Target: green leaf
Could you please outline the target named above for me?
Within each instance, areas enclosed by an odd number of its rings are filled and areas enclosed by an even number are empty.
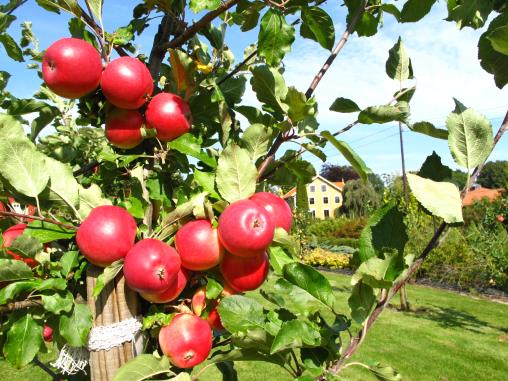
[[[281,275],[283,274],[282,270],[286,264],[294,262],[295,260],[285,253],[281,247],[273,246],[269,248],[270,264],[274,270],[275,274]]]
[[[48,183],[49,179],[49,175],[46,164],[47,157],[36,150],[33,144],[28,141],[28,139],[19,137],[0,141],[0,174],[19,192],[27,196],[35,197],[42,192]]]
[[[372,106],[365,109],[361,111],[358,117],[358,121],[363,124],[374,124],[378,123],[381,124],[390,122],[397,121],[405,122],[409,116],[409,104],[403,101],[399,101],[393,106],[384,105],[378,106]]]
[[[430,179],[434,181],[442,181],[451,178],[452,174],[452,171],[449,167],[442,164],[440,156],[434,151],[431,156],[430,154],[426,159],[417,175],[424,178]]]
[[[332,111],[344,113],[349,113],[361,111],[358,105],[353,101],[349,99],[340,97],[333,102],[329,109]]]
[[[329,141],[344,157],[353,167],[354,169],[362,179],[366,181],[368,174],[372,173],[363,160],[353,150],[345,141],[341,141],[336,139],[329,131],[325,131],[321,133],[321,136]]]
[[[411,125],[409,127],[411,131],[420,133],[436,138],[440,139],[447,140],[449,135],[447,130],[436,128],[432,123],[423,121],[422,122],[418,122]]]
[[[438,0],[408,0],[404,5],[401,12],[401,22],[416,22],[420,20],[429,13],[432,7],[436,2]]]
[[[272,354],[287,349],[305,347],[314,347],[319,346],[321,339],[320,332],[313,327],[308,323],[298,320],[293,320],[284,322],[280,330],[275,337],[272,344],[270,352]]]
[[[22,50],[11,36],[5,33],[1,33],[0,36],[0,43],[2,43],[7,54],[10,58],[16,61],[20,62],[24,62]]]
[[[308,100],[303,92],[298,91],[295,87],[292,86],[288,88],[286,96],[283,101],[287,106],[287,111],[288,115],[292,122],[296,123],[303,120],[307,117],[311,117],[315,115],[317,106],[316,105],[316,101],[312,98]]]
[[[396,370],[391,367],[382,364],[378,362],[367,363],[369,371],[379,380],[382,381],[402,381],[402,377]]]
[[[259,158],[265,155],[268,151],[268,149],[272,140],[272,136],[273,132],[272,129],[261,124],[253,124],[244,131],[242,138],[243,146],[248,150],[250,154],[251,160],[255,162]]]
[[[298,255],[299,251],[299,247],[294,237],[291,237],[285,229],[278,227],[275,230],[272,245],[274,244],[282,247],[287,250],[290,254],[294,256]]]
[[[493,48],[498,52],[505,55],[508,55],[508,25],[494,29],[487,38],[491,43]]]
[[[474,110],[466,107],[455,98],[456,109],[447,117],[446,124],[449,133],[448,142],[453,158],[457,164],[470,170],[483,163],[488,157],[493,147],[493,135],[491,123],[487,118]]]
[[[380,23],[380,15],[376,16],[369,12],[364,12],[361,16],[355,28],[356,33],[360,36],[370,37],[376,34],[378,30]],[[350,19],[350,15],[348,15],[348,20]]]
[[[202,139],[196,137],[189,133],[187,133],[168,143],[169,148],[173,149],[179,152],[184,154],[189,155],[201,161],[205,164],[212,168],[217,167],[217,163],[215,158],[210,156],[202,151]]]
[[[218,282],[214,279],[209,277],[207,279],[206,291],[205,291],[207,300],[208,299],[216,299],[219,297],[223,290],[223,286]]]
[[[297,212],[302,213],[308,213],[309,210],[308,197],[307,189],[306,185],[303,181],[299,180],[298,182],[297,180],[296,191],[296,206]]]
[[[190,0],[189,7],[194,13],[198,13],[203,11],[204,10],[208,9],[209,10],[213,10],[220,6],[220,0]]]
[[[49,174],[50,178],[49,184],[48,185],[49,191],[46,195],[46,192],[41,195],[41,198],[46,199],[55,204],[65,207],[69,204],[75,206],[79,206],[79,186],[73,175],[73,171],[70,165],[62,163],[52,158],[48,157],[46,159],[46,168]]]
[[[446,223],[454,223],[463,222],[462,211],[462,204],[459,190],[455,184],[446,182],[437,182],[412,174],[407,174],[408,182],[412,192],[416,198],[422,205],[426,209],[431,213],[436,216],[443,218]]]
[[[232,333],[241,332],[260,328],[264,330],[265,326],[265,317],[262,305],[255,300],[241,295],[234,295],[223,299],[217,308],[223,325],[226,329]]]
[[[133,26],[131,23],[130,25],[116,29],[112,37],[112,43],[116,45],[125,45],[129,43],[130,41],[134,39],[134,31]]]
[[[487,31],[481,35],[478,46],[479,50],[478,57],[479,57],[482,68],[488,72],[494,75],[495,82],[497,87],[502,88],[508,83],[508,56],[499,52],[494,49],[491,40],[489,40],[490,35],[498,28],[503,27],[508,24],[508,12],[504,12],[494,19],[491,22]]]
[[[9,284],[0,290],[0,305],[5,304],[9,301],[13,299],[18,295],[29,290],[34,289],[41,284],[41,280],[31,280],[29,281],[20,281]]]
[[[250,82],[253,90],[256,94],[257,99],[264,104],[267,111],[284,114],[287,110],[287,106],[281,101],[285,98],[288,91],[282,75],[277,70],[264,65],[258,66],[251,69],[253,75]]]
[[[25,279],[33,278],[34,276],[30,267],[25,263],[23,261],[17,260],[0,258],[0,282],[15,281]]]
[[[21,137],[26,136],[22,126],[20,122],[10,115],[4,114],[0,114],[0,141],[8,140],[13,138],[17,138]]]
[[[220,199],[220,197],[215,189],[215,176],[213,172],[204,172],[197,170],[199,169],[194,169],[194,180],[202,187],[204,191],[209,192],[210,196],[216,199]]]
[[[71,270],[78,266],[79,263],[78,258],[79,252],[77,251],[69,251],[65,253],[64,254],[60,259],[61,272],[64,277],[67,277]]]
[[[68,315],[61,315],[59,323],[59,333],[71,347],[79,347],[86,346],[89,332],[92,327],[93,319],[91,312],[87,305],[75,303],[72,314]]]
[[[42,251],[43,247],[41,243],[37,238],[33,237],[25,230],[22,235],[18,236],[12,243],[9,247],[10,250],[16,253],[20,254],[24,257],[29,258],[34,258],[36,254]]]
[[[102,12],[103,0],[88,0],[87,3],[94,17],[98,20],[100,25],[102,25]]]
[[[177,375],[169,380],[167,381],[192,381],[192,378],[190,374],[185,372],[182,372]]]
[[[258,36],[258,55],[265,58],[266,63],[271,66],[278,66],[285,54],[291,50],[291,45],[295,38],[295,32],[294,27],[289,25],[286,21],[284,16],[281,11],[273,8],[270,8],[261,19],[260,28]]]
[[[331,286],[326,277],[313,268],[304,264],[295,262],[286,265],[283,270],[284,278],[295,285],[303,289],[329,307],[333,309],[335,300]]]
[[[93,291],[93,297],[97,297],[102,291],[107,284],[114,280],[116,276],[123,268],[124,260],[120,259],[112,263],[104,269],[102,273],[97,277],[96,284]]]
[[[27,231],[30,235],[30,236],[35,238],[41,243],[45,243],[54,241],[62,239],[70,239],[74,237],[77,231],[71,230],[66,229],[61,226],[47,222],[40,221],[34,220],[27,225]]]
[[[231,78],[219,85],[221,91],[225,99],[227,104],[230,106],[240,103],[245,92],[246,84],[246,77],[242,75],[236,76]]]
[[[16,18],[15,16],[6,13],[0,12],[0,33],[4,32]]]
[[[351,294],[348,300],[348,304],[351,310],[351,316],[357,323],[362,324],[367,318],[370,314],[372,308],[376,301],[376,296],[375,296],[373,288],[367,285],[360,281],[354,286]]]
[[[268,290],[264,288],[260,291],[264,298],[280,307],[288,310],[297,315],[307,316],[316,312],[322,310],[322,305],[319,301],[306,291],[282,278],[281,278],[272,286],[267,286]]]
[[[466,27],[470,27],[474,29],[480,28],[484,25],[493,9],[493,1],[477,0],[465,0],[458,3],[457,1],[455,6],[449,10],[447,21],[455,21],[460,29]]]
[[[250,197],[255,191],[257,174],[257,170],[247,150],[240,148],[238,145],[232,144],[225,148],[219,157],[215,181],[216,181],[218,191],[225,200],[231,203],[243,199]]]
[[[406,88],[402,88],[399,90],[394,94],[394,98],[398,101],[404,101],[409,103],[413,97],[416,91],[416,86],[412,86],[414,87]]]
[[[18,369],[28,365],[34,358],[37,354],[43,342],[42,333],[42,327],[36,323],[31,314],[26,314],[12,324],[12,325],[7,333],[7,337],[3,348],[3,352],[6,360]]]
[[[53,12],[58,13],[60,9],[68,12],[74,15],[80,19],[81,13],[81,9],[79,5],[77,0],[36,0],[39,5],[45,9]]]
[[[97,184],[92,184],[89,188],[85,188],[79,185],[79,207],[78,211],[80,215],[83,219],[86,218],[93,208],[103,205],[111,205],[111,201],[110,201],[102,196],[102,192],[100,188]]]
[[[165,374],[174,375],[175,373],[171,372],[169,368],[170,368],[169,358],[165,356],[158,358],[151,354],[140,354],[122,366],[114,375],[113,381],[140,381],[150,379],[158,375]]]
[[[393,4],[382,4],[381,6],[381,10],[384,12],[388,13],[395,17],[398,22],[402,21],[401,20],[401,11]]]
[[[359,266],[355,273],[351,279],[351,284],[356,285],[361,282],[365,283],[373,288],[382,288],[387,289],[391,287],[394,279],[390,275],[390,270],[393,266],[392,262],[395,258],[385,254],[385,258],[383,259],[375,257],[370,258]]]
[[[51,292],[51,294],[42,294],[41,296],[42,302],[44,309],[54,314],[58,315],[62,312],[69,312],[72,308],[74,302],[74,298],[72,294],[68,291],[62,293],[57,293]]]
[[[413,78],[413,71],[411,61],[400,36],[397,42],[389,51],[389,57],[386,63],[386,72],[389,77],[393,79],[401,82]]]
[[[312,7],[303,7],[301,15],[302,21],[300,32],[303,37],[312,39],[319,43],[324,49],[332,50],[335,40],[335,33],[333,21],[326,11],[316,6]]]

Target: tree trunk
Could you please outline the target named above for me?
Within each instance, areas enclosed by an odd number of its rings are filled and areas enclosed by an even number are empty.
[[[403,311],[409,311],[410,309],[410,305],[407,296],[406,287],[404,284],[400,289],[399,293],[400,297],[400,309]]]
[[[103,271],[99,268],[90,264],[87,271],[87,302],[92,312],[95,327],[108,325],[132,318],[139,314],[139,305],[136,293],[128,288],[125,284],[123,274],[119,274],[114,281],[105,286],[100,295],[96,298],[92,297],[97,278]],[[136,353],[133,342],[126,342],[121,345],[108,350],[91,351],[89,360],[91,381],[108,381],[112,380],[118,368],[134,357]]]

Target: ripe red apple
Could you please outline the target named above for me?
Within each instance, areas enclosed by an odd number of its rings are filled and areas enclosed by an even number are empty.
[[[3,239],[3,248],[8,248],[13,242],[16,238],[22,235],[27,225],[22,223],[21,224],[17,224],[7,229],[2,233]],[[21,260],[29,266],[33,268],[39,264],[35,259],[31,258],[24,258],[17,254],[7,249],[7,253],[15,259],[17,260]]]
[[[239,292],[247,291],[257,289],[263,283],[267,276],[269,268],[268,254],[264,253],[258,256],[245,258],[246,257],[240,257],[226,253],[226,254],[220,266],[221,272],[226,282],[235,290]]]
[[[162,293],[167,290],[177,278],[177,275],[181,267],[181,261],[177,251],[167,244],[159,240],[148,238],[138,242],[130,249],[125,258],[123,271],[127,285],[132,289],[141,293],[156,294]]]
[[[153,91],[153,80],[149,71],[145,64],[136,58],[130,57],[120,57],[110,62],[102,73],[101,84],[102,91],[109,102],[118,107],[124,109],[137,109],[144,105],[148,97],[150,97]]]
[[[217,310],[217,306],[212,309],[207,318],[207,321],[209,325],[212,329],[221,330],[225,329],[224,328],[221,322],[220,316]]]
[[[141,130],[144,124],[144,120],[142,116],[138,111],[115,108],[107,114],[105,125],[105,131],[106,137],[111,144],[116,147],[126,149],[134,148],[142,142],[143,138]]]
[[[149,103],[145,114],[147,123],[151,128],[155,128],[157,132],[157,138],[164,142],[170,141],[184,134],[189,131],[192,121],[191,112],[187,103],[177,95],[171,93],[163,92],[153,97]]]
[[[97,88],[101,79],[102,69],[102,65],[101,58],[97,50],[90,44],[82,39],[72,38],[63,38],[53,43],[46,51],[43,58],[42,67],[43,78],[48,87],[55,93],[66,98],[79,98],[91,92]]]
[[[125,257],[128,251],[133,247],[136,236],[136,223],[133,217],[123,208],[116,206],[105,205],[94,208],[80,226],[76,235],[76,242],[81,253],[92,263],[98,266],[105,267],[115,261]]]
[[[261,206],[269,213],[273,220],[276,228],[278,227],[282,228],[288,232],[290,231],[292,223],[292,213],[291,209],[286,201],[272,193],[266,192],[259,192],[250,197],[250,199],[260,206]]]
[[[250,200],[240,200],[229,205],[222,213],[219,218],[218,229],[219,237],[223,245],[227,251],[235,255],[244,257],[257,256],[262,255],[273,240],[275,226],[273,220],[265,209],[254,202]]]
[[[164,354],[168,356],[172,364],[180,368],[190,368],[195,366],[206,360],[211,350],[213,337],[211,329],[206,321],[195,315],[186,313],[182,313],[174,316],[170,324],[160,329],[159,337],[159,343]]]
[[[43,338],[45,342],[52,342],[53,329],[49,326],[48,325],[44,325],[43,330]]]
[[[218,238],[217,229],[213,228],[210,220],[195,220],[187,223],[177,231],[175,238],[175,246],[181,258],[183,267],[195,271],[201,271],[210,269],[219,264],[222,259],[224,253],[224,249]]]
[[[189,273],[185,269],[181,268],[177,275],[176,279],[173,282],[168,289],[159,294],[141,293],[140,294],[144,299],[152,303],[167,303],[176,299],[182,292],[184,290],[189,278]]]

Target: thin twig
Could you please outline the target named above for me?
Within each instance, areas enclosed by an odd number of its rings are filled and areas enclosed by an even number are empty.
[[[0,216],[17,217],[17,218],[30,219],[46,222],[60,226],[67,229],[74,230],[79,229],[75,226],[60,222],[60,221],[48,218],[18,213],[5,211],[0,211]]]
[[[38,300],[27,300],[15,302],[8,303],[4,305],[0,306],[0,315],[23,309],[34,307],[38,307],[42,306],[42,303],[40,299],[36,299]]]

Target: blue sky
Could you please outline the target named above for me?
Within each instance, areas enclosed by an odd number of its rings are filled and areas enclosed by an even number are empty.
[[[429,16],[417,24],[397,24],[388,14],[378,35],[371,38],[352,37],[322,81],[316,92],[319,108],[318,120],[322,128],[335,132],[356,119],[354,114],[342,115],[327,110],[336,97],[352,98],[362,107],[386,103],[398,88],[398,84],[387,77],[384,69],[389,50],[401,35],[412,60],[416,80],[417,90],[412,102],[412,121],[427,120],[444,129],[446,117],[453,108],[453,97],[483,113],[492,121],[494,133],[499,126],[508,106],[508,89],[500,90],[496,88],[492,77],[482,70],[477,59],[477,41],[482,32],[469,29],[459,31],[453,23],[442,21],[446,16],[445,2],[438,2]],[[356,150],[375,173],[400,173],[400,161],[398,125],[394,124],[359,126],[340,136]],[[287,84],[295,86],[304,92],[329,54],[315,42],[298,38],[284,61],[286,72],[285,76]],[[48,13],[30,1],[15,12],[18,18],[9,31],[14,37],[19,38],[19,24],[23,21],[32,21],[34,33],[40,38],[40,48],[44,49],[57,39],[68,36],[67,23],[68,17]],[[415,171],[433,150],[438,152],[446,164],[456,168],[445,141],[441,141],[411,132],[406,129],[404,135],[407,169]],[[12,73],[8,89],[18,97],[30,97],[38,88],[40,81],[34,71],[27,71],[24,64],[16,63],[8,59],[2,51],[1,69]],[[104,24],[108,32],[127,24],[131,17],[131,10],[137,1],[109,1],[104,4]],[[243,58],[243,49],[257,40],[257,30],[243,34],[233,27],[225,37],[238,61]],[[340,1],[328,1],[325,8],[334,20],[337,41],[345,27],[345,13]],[[148,54],[156,28],[154,24],[136,43],[141,52]],[[491,157],[494,161],[508,158],[508,141],[506,137],[496,148]],[[346,164],[345,160],[330,145],[325,148],[329,163]],[[248,89],[245,96],[245,103],[257,104],[254,94]],[[305,157],[319,170],[322,161],[310,155]],[[200,17],[187,10],[187,21]],[[286,148],[296,148],[295,144],[288,143]]]

